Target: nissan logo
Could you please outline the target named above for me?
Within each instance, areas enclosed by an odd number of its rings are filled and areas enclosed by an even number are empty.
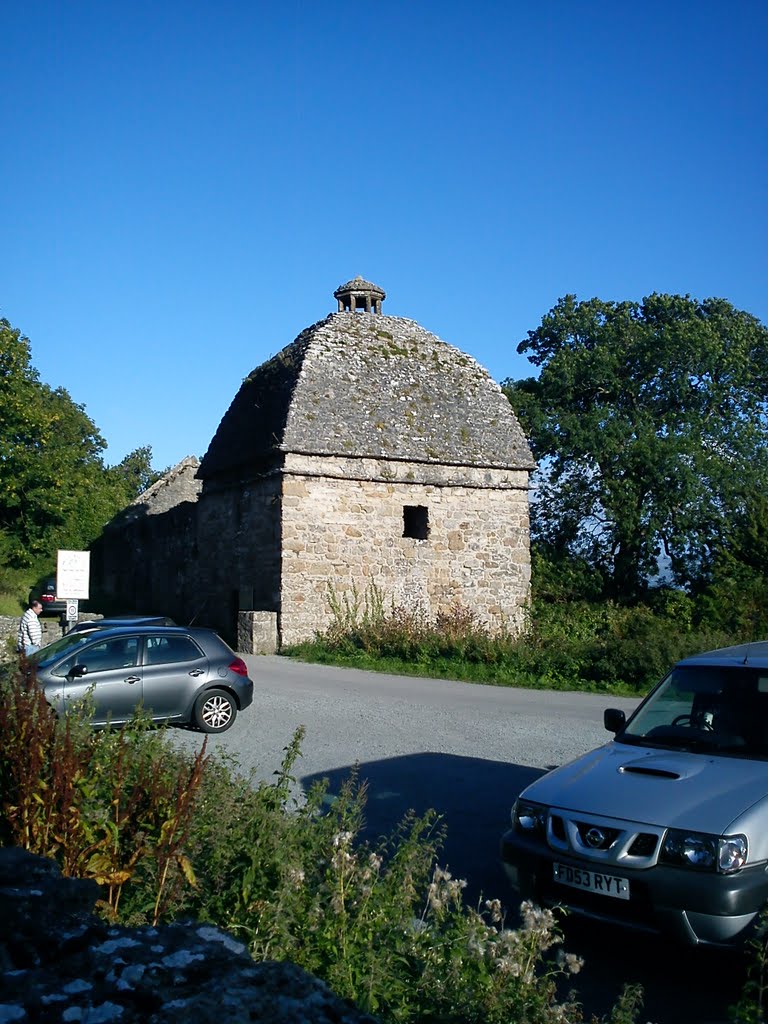
[[[602,830],[596,827],[591,827],[587,832],[585,836],[586,843],[593,849],[597,849],[602,847],[605,841],[605,835]]]

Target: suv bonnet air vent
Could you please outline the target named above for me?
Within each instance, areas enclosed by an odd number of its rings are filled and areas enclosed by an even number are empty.
[[[670,770],[632,765],[623,766],[618,770],[623,773],[629,773],[669,779],[677,780],[681,777],[679,773]]]

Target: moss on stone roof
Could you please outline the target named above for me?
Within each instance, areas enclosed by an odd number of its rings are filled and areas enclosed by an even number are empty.
[[[377,314],[338,312],[303,331],[295,341],[247,376],[220,425],[197,474],[204,479],[258,467],[283,452],[375,458],[521,469],[534,468],[530,449],[508,401],[488,372],[469,356],[409,320]]]

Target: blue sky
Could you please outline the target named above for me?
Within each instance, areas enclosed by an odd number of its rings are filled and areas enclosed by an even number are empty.
[[[104,459],[112,465],[137,446],[152,445],[156,469],[203,452],[245,375],[335,308],[333,288],[359,273],[387,290],[384,313],[409,317],[479,360],[497,380],[530,376],[535,370],[515,349],[563,294],[623,301],[658,291],[723,297],[767,322],[768,6],[763,2],[482,2],[347,2],[146,0],[0,0],[0,104],[3,150],[0,160],[0,313],[31,339],[33,363],[47,384],[64,387],[87,411],[109,444]]]

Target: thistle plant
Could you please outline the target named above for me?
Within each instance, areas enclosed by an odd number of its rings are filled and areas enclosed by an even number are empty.
[[[322,785],[313,789],[304,803],[296,801],[286,780],[292,779],[300,745],[296,736],[273,783],[245,786],[237,794],[237,817],[231,805],[201,797],[202,814],[225,814],[205,827],[206,843],[195,852],[200,888],[191,898],[201,897],[198,913],[233,931],[248,944],[255,959],[291,960],[325,980],[337,993],[385,1021],[507,1024],[511,1021],[545,1024],[582,1021],[582,1013],[574,996],[560,1002],[557,989],[580,968],[580,959],[562,951],[562,938],[553,913],[525,904],[521,928],[506,929],[501,901],[488,899],[478,909],[467,909],[464,899],[465,884],[437,863],[445,829],[433,811],[423,816],[407,815],[391,835],[371,844],[363,840],[366,787],[353,772],[333,799]],[[206,902],[212,874],[231,880],[231,887]]]

